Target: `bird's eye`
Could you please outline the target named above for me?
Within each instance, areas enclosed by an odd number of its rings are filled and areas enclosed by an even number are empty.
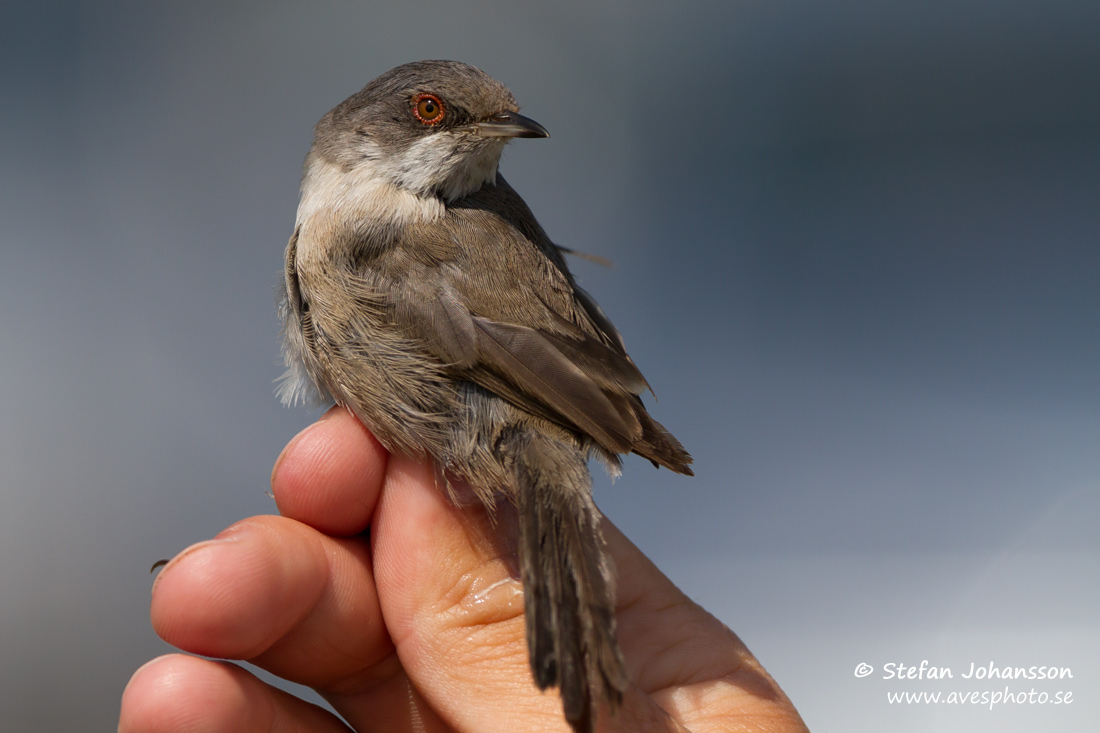
[[[441,100],[433,94],[420,94],[413,98],[413,107],[414,113],[418,120],[427,125],[432,125],[436,124],[442,120],[444,113],[444,106]]]

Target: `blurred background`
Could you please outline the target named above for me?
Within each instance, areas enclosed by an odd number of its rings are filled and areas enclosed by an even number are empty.
[[[697,477],[686,480],[632,458],[618,482],[597,479],[601,508],[687,592],[735,630],[776,677],[814,731],[1079,731],[1100,721],[1100,533],[1100,117],[1100,4],[1088,2],[810,2],[714,0],[430,3],[5,2],[0,8],[0,646],[0,729],[15,731],[111,730],[128,675],[145,660],[169,650],[148,626],[149,566],[247,515],[276,511],[266,492],[270,466],[285,443],[319,413],[280,407],[272,383],[281,372],[274,294],[314,121],[388,67],[420,58],[461,58],[501,79],[553,138],[510,146],[501,168],[559,243],[614,260],[612,270],[575,259],[577,276],[613,318],[660,399],[651,410],[695,454]],[[1070,691],[1072,704],[889,704],[887,692]],[[967,681],[957,675],[992,661],[997,666],[1069,666],[1072,680]],[[955,680],[882,680],[886,663],[953,667]]]

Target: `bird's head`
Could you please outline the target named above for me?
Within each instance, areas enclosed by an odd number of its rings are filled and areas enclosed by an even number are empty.
[[[536,122],[520,114],[512,93],[502,84],[474,66],[452,61],[420,61],[399,66],[381,75],[328,113],[316,126],[313,154],[353,175],[361,175],[385,181],[419,197],[437,196],[449,202],[464,197],[494,180],[503,146],[514,137],[548,137],[547,131]]]

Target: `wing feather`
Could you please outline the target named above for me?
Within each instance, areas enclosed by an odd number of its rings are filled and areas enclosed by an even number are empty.
[[[517,194],[500,179],[497,186],[489,186],[449,208],[441,221],[405,227],[392,246],[371,250],[361,269],[379,292],[392,294],[390,311],[394,326],[439,360],[448,374],[480,385],[522,409],[587,435],[610,453],[636,452],[677,472],[689,472],[690,457],[672,435],[648,415],[638,395],[650,387],[625,350],[621,336],[593,299],[576,285],[561,256]],[[541,276],[532,283],[532,272]]]

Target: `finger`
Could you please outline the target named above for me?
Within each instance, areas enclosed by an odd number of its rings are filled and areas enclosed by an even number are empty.
[[[746,730],[781,731],[805,731],[805,726],[793,705],[755,657],[732,631],[685,595],[632,543],[606,518],[602,526],[617,573],[617,609],[618,635],[629,667],[639,688],[692,731],[730,730],[734,720]]]
[[[123,693],[118,730],[122,733],[150,733],[198,730],[211,732],[244,733],[252,731],[348,731],[347,727],[329,712],[266,684],[235,665],[181,655],[169,655],[152,660],[135,672]]]
[[[380,681],[401,673],[393,658],[393,646],[383,625],[364,540],[330,538],[303,524],[280,517],[254,517],[230,527],[216,539],[190,547],[165,567],[154,586],[151,614],[155,630],[166,641],[186,651],[213,657],[251,660],[281,677],[316,688],[344,684],[350,679],[370,678]]]
[[[362,532],[368,525],[380,492],[388,455],[384,448],[345,408],[333,407],[318,421],[298,434],[287,446],[277,460],[271,477],[272,491],[281,514],[305,523],[327,534],[339,536],[349,536]]]

